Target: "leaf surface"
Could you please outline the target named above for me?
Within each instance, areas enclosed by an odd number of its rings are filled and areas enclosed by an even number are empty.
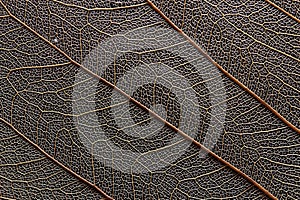
[[[279,8],[283,10],[285,12],[289,14],[299,20],[300,16],[299,12],[300,2],[298,1],[289,1],[277,0],[273,0],[269,2],[275,5],[274,6]]]
[[[0,142],[1,152],[1,160],[0,167],[1,171],[0,175],[1,183],[1,198],[6,199],[46,199],[50,198],[55,199],[62,199],[66,198],[71,199],[81,199],[85,198],[90,199],[101,199],[104,197],[93,188],[67,172],[55,163],[50,160],[44,155],[25,140],[14,130],[8,127],[7,124],[2,121],[0,123],[1,138]]]
[[[1,172],[15,169],[16,163],[27,170],[29,174],[1,174],[0,197],[22,199],[31,194],[37,195],[32,199],[43,199],[43,195],[52,195],[59,200],[65,192],[71,198],[81,198],[98,199],[106,196],[118,199],[264,199],[272,198],[295,199],[299,196],[300,158],[300,135],[269,110],[250,94],[221,72],[187,40],[176,32],[146,1],[123,2],[53,1],[4,1],[0,7],[1,22],[0,45],[0,80],[1,154]],[[249,2],[239,5],[209,3],[205,1],[197,4],[178,2],[165,4],[161,2],[156,4],[177,25],[199,44],[222,66],[297,127],[299,122],[299,73],[298,49],[299,25],[267,4],[263,6]],[[245,36],[244,32],[235,31],[238,23],[248,18],[236,19],[231,13],[242,12],[242,6],[253,7],[253,14],[274,20],[275,15],[289,23],[286,30],[276,32],[276,22],[265,32],[258,23],[248,22],[256,32]],[[274,70],[277,76],[255,76],[259,79],[250,78],[256,74],[250,72],[256,68],[259,75],[264,70]],[[24,154],[33,153],[21,159],[19,154],[7,155],[8,148],[25,150]],[[249,42],[259,50],[259,55],[250,50],[243,55],[241,45],[249,46]],[[10,185],[21,180],[27,181],[26,189]],[[31,177],[32,172],[41,182],[27,182]],[[280,96],[276,87],[281,87],[289,93]],[[50,177],[55,180],[54,189],[49,192]],[[262,59],[249,65],[243,59]],[[47,174],[41,165],[56,169]],[[77,185],[69,195],[66,185]],[[276,103],[268,97],[279,94]],[[214,21],[226,23],[222,25],[211,25]],[[223,18],[215,15],[222,15],[225,11],[229,13]],[[283,78],[288,84],[278,85]],[[271,41],[278,43],[274,50]],[[286,114],[286,106],[291,114]],[[287,102],[284,107],[280,101]],[[207,148],[201,149],[199,143]],[[265,14],[264,9],[272,12]],[[273,40],[264,40],[269,36]],[[229,52],[225,48],[231,45]],[[27,162],[33,167],[26,167]]]
[[[299,116],[300,95],[299,72],[300,55],[299,53],[300,37],[299,33],[300,27],[300,23],[290,17],[276,8],[264,1],[242,1],[238,2],[224,1],[195,1],[188,3],[183,0],[181,1],[153,1],[170,20],[198,44],[221,66],[240,82],[262,99],[274,109],[274,111],[284,117],[299,132],[300,123]]]

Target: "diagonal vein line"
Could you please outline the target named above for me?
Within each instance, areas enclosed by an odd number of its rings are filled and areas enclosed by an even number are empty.
[[[300,19],[299,19],[287,11],[271,1],[272,0],[264,0],[271,5],[285,14],[299,23],[300,23]]]
[[[147,0],[147,1],[152,8],[165,20],[177,31],[185,38],[203,55],[228,77],[249,93],[265,106],[290,127],[297,132],[300,133],[300,130],[288,121],[282,116],[274,109],[257,95],[252,91],[240,82],[230,74],[217,63],[205,52],[188,36],[179,28],[165,15],[149,0]],[[208,153],[217,159],[224,164],[228,166],[246,179],[262,191],[269,197],[272,199],[278,199],[274,196],[266,189],[250,177],[220,157],[204,147],[204,146],[199,143],[192,138],[190,138],[186,135],[188,140],[193,140],[193,143],[207,151]]]
[[[78,8],[89,11],[98,11],[96,10],[105,11],[117,10],[124,9],[133,8],[137,7],[148,4],[146,3],[142,3],[134,5],[124,6],[120,7],[104,8],[88,8],[81,6],[78,5],[65,3],[59,0],[51,0],[54,2],[61,4],[65,6],[71,7]]]
[[[205,57],[213,64],[223,73],[230,79],[243,89],[246,91],[256,99],[263,105],[279,118],[282,121],[288,126],[296,132],[300,134],[300,129],[298,128],[290,122],[266,102],[255,93],[242,83],[233,76],[221,66],[210,57],[203,49],[179,28],[165,15],[149,0],[147,0],[149,4],[157,13],[161,15],[162,18],[166,20],[167,24],[168,23],[186,39],[188,40],[191,45],[192,45]]]
[[[2,197],[0,193],[0,198],[4,200],[15,200],[17,199],[8,198],[3,196]]]
[[[256,42],[264,46],[277,52],[286,56],[299,62],[300,62],[300,60],[299,59],[294,57],[294,56],[289,55],[289,54],[284,52],[269,45],[256,39],[256,38],[239,28],[237,27],[232,23],[225,17],[223,18],[238,31],[239,31],[243,34],[250,38]]]
[[[94,184],[90,182],[73,171],[69,168],[64,165],[58,161],[53,157],[46,152],[36,144],[33,142],[23,134],[16,129],[12,124],[1,118],[0,117],[0,121],[1,121],[7,125],[20,136],[25,140],[32,145],[37,149],[49,159],[61,167],[66,171],[68,172],[77,178],[81,181],[94,188],[95,189],[108,199],[114,199],[108,195],[98,187]]]
[[[117,87],[113,84],[109,82],[105,79],[94,73],[75,61],[67,54],[63,51],[57,47],[30,27],[15,16],[11,14],[2,1],[0,3],[14,20],[21,24],[55,49],[71,61],[70,62],[79,67],[83,69],[84,71],[98,79],[109,86],[113,87],[117,91],[124,96],[137,105],[148,112],[154,117],[166,124],[170,128],[177,132],[186,139],[190,141],[197,146],[203,150],[217,160],[223,164],[227,166],[247,180],[262,191],[269,197],[272,199],[278,199],[274,196],[267,190],[250,177],[240,170],[201,144],[173,125],[145,106]],[[98,191],[109,199],[113,199],[94,184],[93,184],[72,171],[72,170],[66,167],[48,154],[42,149],[37,145],[24,136],[24,135],[16,130],[12,125],[0,118],[0,120],[4,122],[11,127],[24,138],[42,152],[49,158],[82,181],[97,189]],[[235,78],[234,78],[227,72],[223,69],[206,54],[205,54],[201,48],[197,45],[186,35],[175,25],[162,13],[160,11],[151,1],[147,0],[151,7],[156,11],[167,21],[172,25],[172,27],[180,33],[207,58],[222,71],[228,76],[230,76],[238,82]],[[250,91],[246,86],[243,86],[240,82],[240,86],[242,86],[246,89]],[[274,109],[273,110],[280,116]],[[265,102],[262,99],[261,102]],[[290,126],[294,126],[291,123]],[[295,127],[296,131],[298,129]],[[269,104],[263,103],[267,105]],[[296,132],[300,132],[299,130]]]
[[[16,129],[13,125],[1,118],[0,117],[0,121],[1,121],[6,124],[10,127],[19,135],[36,148],[48,158],[54,162],[68,172],[77,178],[81,181],[92,187],[106,198],[103,199],[108,200],[112,200],[114,199],[107,194],[101,189],[96,185],[90,182],[73,171],[72,170],[61,163],[49,154],[46,152],[36,144],[33,142],[23,134]],[[57,48],[47,40],[40,35],[24,23],[9,12],[9,11],[2,1],[3,0],[0,0],[0,3],[8,13],[10,17],[11,17],[18,22],[24,26],[35,34],[40,38],[47,42],[49,44],[65,56],[70,60],[70,62],[78,66],[82,66],[81,65],[72,60],[72,59],[59,49]]]

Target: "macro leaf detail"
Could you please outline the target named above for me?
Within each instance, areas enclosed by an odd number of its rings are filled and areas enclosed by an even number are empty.
[[[297,6],[290,7],[279,1],[274,1],[281,10],[264,1],[219,2],[209,1],[80,1],[66,0],[26,1],[0,0],[0,198],[7,199],[178,199],[297,199],[300,194],[300,161],[299,106],[300,93],[299,36],[300,24],[285,13],[290,12],[297,19]]]

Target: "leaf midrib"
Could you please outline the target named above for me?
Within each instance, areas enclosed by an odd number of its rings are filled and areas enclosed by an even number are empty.
[[[282,121],[288,126],[296,132],[300,134],[300,129],[298,128],[283,116],[269,104],[261,98],[254,92],[251,90],[232,75],[220,65],[209,56],[196,42],[192,39],[181,29],[166,16],[155,4],[150,1],[152,0],[146,0],[153,9],[170,25],[177,31],[187,40],[205,57],[213,64],[225,75],[231,80],[256,99]],[[298,60],[300,59],[293,58],[291,55],[290,57],[294,59]],[[265,47],[269,47],[268,45]]]
[[[240,170],[207,148],[167,121],[135,99],[105,79],[94,73],[80,64],[74,60],[66,53],[52,43],[30,27],[25,23],[11,13],[10,12],[1,0],[0,3],[5,9],[8,12],[9,16],[29,30],[56,50],[68,59],[73,64],[79,67],[92,76],[98,79],[109,86],[113,87],[116,91],[128,98],[129,100],[148,112],[154,117],[161,121],[172,129],[177,132],[186,139],[190,141],[198,147],[206,152],[214,158],[231,169],[244,178],[252,184],[259,189],[265,194],[272,199],[278,199],[274,196],[266,189],[250,177]],[[4,122],[31,144],[39,150],[47,157],[76,177],[80,180],[95,188],[99,192],[107,198],[110,199],[114,199],[111,197],[94,184],[85,179],[65,166],[53,157],[46,152],[20,132],[11,124],[0,118],[0,120]],[[233,77],[220,66],[214,61],[192,40],[186,35],[162,13],[159,10],[151,1],[147,0],[148,4],[156,11],[161,15],[162,15],[165,20],[171,24],[173,28],[181,34],[194,46],[211,62],[216,66],[226,75],[232,77],[231,79],[236,79]],[[240,86],[245,89],[247,87],[239,83]]]

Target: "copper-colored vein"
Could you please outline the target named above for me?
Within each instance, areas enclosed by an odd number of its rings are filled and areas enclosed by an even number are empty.
[[[112,200],[114,199],[107,194],[95,184],[90,182],[73,171],[69,168],[64,165],[57,160],[46,152],[36,144],[29,139],[15,128],[14,127],[13,125],[4,120],[5,119],[0,118],[0,121],[4,122],[6,124],[10,127],[17,133],[22,137],[28,142],[36,148],[48,158],[54,162],[68,172],[77,178],[81,181],[87,184],[92,187],[101,194],[108,200]],[[17,18],[9,12],[9,11],[3,3],[1,0],[0,3],[5,9],[9,14],[11,17],[36,34],[40,37],[45,41],[47,41],[46,39],[41,36],[29,27],[24,23],[22,22]],[[70,61],[73,63],[74,63],[71,59]]]
[[[193,46],[199,50],[202,55],[203,55],[209,60],[221,71],[228,77],[253,96],[261,103],[274,113],[274,114],[287,124],[289,127],[293,128],[296,132],[300,133],[300,130],[298,129],[288,121],[269,105],[252,91],[240,82],[230,74],[217,63],[205,52],[188,36],[180,29],[165,15],[161,12],[159,8],[154,5],[150,0],[147,0],[147,1],[151,7],[165,19],[171,26],[189,41]],[[273,195],[266,189],[250,177],[240,170],[214,153],[207,149],[202,145],[193,139],[191,138],[196,145],[204,149],[211,155],[218,160],[232,169],[236,172],[241,175],[250,182],[262,191],[269,197],[272,199],[278,199]]]
[[[0,117],[0,121],[1,121],[7,125],[12,129],[20,136],[37,149],[48,158],[64,169],[64,170],[68,172],[77,178],[81,181],[92,187],[102,194],[106,198],[110,200],[113,200],[113,198],[108,195],[98,187],[94,184],[85,179],[76,173],[72,171],[72,170],[61,163],[53,157],[46,152],[36,144],[29,139],[23,134],[16,129],[12,124],[1,118]]]
[[[240,170],[228,162],[224,160],[213,152],[205,147],[201,144],[186,134],[151,110],[114,85],[103,78],[92,72],[80,64],[75,61],[68,55],[34,30],[15,16],[11,14],[1,0],[0,2],[7,11],[12,18],[21,24],[29,30],[35,34],[52,47],[58,51],[68,59],[75,65],[82,68],[86,72],[100,80],[106,84],[112,87],[137,105],[142,108],[149,112],[154,117],[160,120],[164,123],[171,128],[176,131],[185,138],[202,149],[222,163],[230,168],[242,176],[262,191],[268,196],[272,199],[278,199],[272,195],[272,194],[259,184]],[[161,12],[151,1],[147,0],[151,7],[159,13],[166,21],[170,23],[171,26],[181,34],[194,46],[207,58],[223,72],[228,76],[231,76],[231,80],[236,80],[239,85],[245,89],[249,90],[251,92],[247,87],[240,83],[233,77],[227,72],[223,69],[215,62],[196,44],[186,35]],[[113,199],[99,188],[97,186],[86,180],[59,162],[57,161],[38,146],[32,142],[23,135],[25,139],[37,148],[48,157],[68,171],[75,176],[84,182],[92,186],[109,199]],[[255,97],[260,98],[252,92]],[[263,103],[266,107],[269,104]],[[299,132],[300,132],[295,126],[294,128]],[[274,109],[273,110],[280,116]],[[263,100],[260,100],[262,104]],[[13,126],[8,123],[11,127]],[[13,130],[17,131],[16,129]]]
[[[277,5],[271,1],[269,0],[265,0],[265,1],[277,9],[284,13],[288,16],[293,19],[299,23],[300,23],[300,20],[296,17],[287,11]]]
[[[165,15],[160,10],[160,9],[155,6],[151,1],[152,0],[147,0],[147,1],[151,7],[163,17],[168,23],[186,39],[204,56],[212,63],[223,73],[229,78],[255,98],[263,105],[279,118],[282,121],[288,126],[296,132],[300,134],[300,129],[298,128],[290,122],[266,102],[255,93],[237,79],[228,72],[221,66],[210,57],[204,50],[187,35],[179,28]]]
[[[121,94],[123,95],[140,107],[144,109],[150,113],[156,118],[160,120],[165,123],[165,124],[171,128],[176,131],[185,138],[191,141],[196,145],[204,150],[209,154],[218,160],[222,163],[229,167],[242,176],[250,182],[261,190],[272,199],[278,199],[275,197],[268,191],[240,170],[214,153],[192,138],[167,121],[145,106],[117,87],[103,78],[92,72],[80,64],[75,61],[68,55],[63,51],[54,45],[49,41],[24,23],[16,17],[10,13],[1,0],[1,3],[5,8],[11,17],[17,21],[31,31],[50,45],[62,54],[67,58],[75,65],[80,67],[85,71],[91,75],[97,78],[106,84],[112,87],[116,90]],[[189,38],[162,13],[159,10],[151,1],[148,1],[149,4],[164,17],[165,20],[169,21],[169,22],[173,27],[187,38]],[[190,43],[193,40],[189,39]],[[196,44],[194,46],[198,47],[200,49]],[[211,57],[209,60],[213,61],[212,60]],[[105,194],[102,190],[101,191]],[[107,194],[106,195],[109,197]]]

